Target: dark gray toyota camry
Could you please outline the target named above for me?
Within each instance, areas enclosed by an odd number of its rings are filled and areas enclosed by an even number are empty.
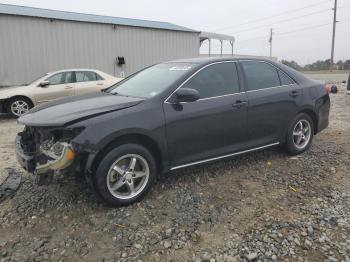
[[[142,70],[104,91],[76,97],[70,97],[35,107],[17,121],[26,126],[16,139],[16,149],[18,160],[27,171],[33,173],[41,184],[47,183],[56,172],[69,174],[82,173],[99,196],[108,203],[114,205],[126,205],[139,200],[149,191],[156,175],[172,170],[216,160],[275,146],[283,145],[290,154],[301,154],[310,147],[313,136],[328,126],[330,103],[329,94],[323,83],[312,80],[300,73],[280,63],[260,58],[225,57],[227,58],[204,58],[181,60],[158,64]]]

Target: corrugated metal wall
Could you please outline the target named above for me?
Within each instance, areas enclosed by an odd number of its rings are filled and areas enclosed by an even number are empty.
[[[199,34],[195,33],[123,26],[114,27],[112,25],[56,20],[18,16],[0,15],[0,86],[27,83],[49,71],[70,68],[94,68],[119,77],[122,71],[127,75],[149,65],[178,58],[195,57],[199,56]],[[115,62],[116,56],[124,56],[126,61],[124,67],[116,66]]]

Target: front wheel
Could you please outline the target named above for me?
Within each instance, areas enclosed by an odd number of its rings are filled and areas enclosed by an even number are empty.
[[[13,117],[19,117],[28,112],[33,106],[30,100],[24,97],[15,97],[10,100],[7,105],[7,112]]]
[[[287,133],[286,142],[287,151],[292,155],[300,154],[306,151],[310,146],[313,138],[314,130],[314,124],[312,119],[308,114],[302,113],[295,118]]]
[[[135,144],[124,144],[108,152],[102,160],[97,169],[95,175],[95,184],[97,191],[104,201],[114,206],[129,205],[142,199],[149,190],[155,179],[157,170],[154,158],[150,152],[143,146]]]

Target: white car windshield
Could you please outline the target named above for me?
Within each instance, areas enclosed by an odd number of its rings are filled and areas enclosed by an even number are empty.
[[[114,94],[118,94],[128,96],[140,97],[145,98],[149,98],[157,95],[161,93],[182,76],[188,72],[194,65],[185,63],[165,63],[163,64],[159,64],[148,68],[137,73],[128,79],[111,87],[106,91]]]

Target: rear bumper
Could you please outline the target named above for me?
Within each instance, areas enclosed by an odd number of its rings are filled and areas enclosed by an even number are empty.
[[[329,123],[330,104],[330,99],[329,95],[325,95],[324,97],[320,98],[318,102],[317,101],[318,113],[318,119],[317,133],[321,132],[324,129],[328,127]]]
[[[19,163],[27,172],[32,173],[35,171],[36,166],[35,162],[34,157],[33,155],[27,154],[23,151],[23,149],[21,145],[21,136],[17,136],[15,142],[16,152],[16,156]]]

